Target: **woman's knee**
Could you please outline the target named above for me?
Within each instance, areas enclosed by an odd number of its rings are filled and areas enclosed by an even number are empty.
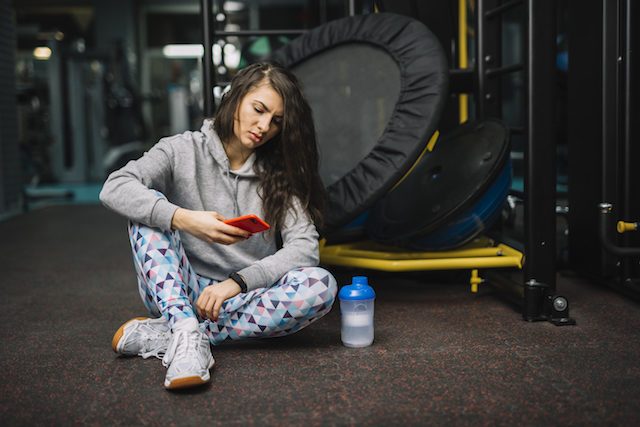
[[[320,297],[328,307],[332,306],[335,300],[337,293],[337,282],[334,276],[327,270],[321,267],[308,267],[295,270],[292,282],[302,285],[306,288],[303,298],[308,299],[312,297]]]
[[[335,298],[338,290],[337,281],[333,274],[327,270],[321,267],[314,267],[315,272],[315,276],[319,277],[321,281],[325,284],[330,291],[334,298]]]

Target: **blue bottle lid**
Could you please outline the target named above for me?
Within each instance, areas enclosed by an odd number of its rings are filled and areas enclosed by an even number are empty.
[[[366,276],[356,276],[352,278],[352,284],[343,286],[340,290],[338,295],[340,299],[349,300],[362,300],[373,299],[376,295],[374,291],[368,284],[368,280]]]

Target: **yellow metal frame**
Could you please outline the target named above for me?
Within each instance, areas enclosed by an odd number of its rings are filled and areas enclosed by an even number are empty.
[[[443,270],[464,269],[522,267],[523,257],[522,253],[502,243],[498,244],[486,237],[481,237],[461,248],[449,251],[431,252],[410,252],[403,249],[381,245],[371,241],[363,241],[339,245],[321,245],[321,263],[331,265],[362,268],[393,272],[429,270]]]
[[[465,70],[468,66],[467,29],[467,0],[459,0],[459,15],[458,17],[459,21],[458,26],[459,32],[458,36],[459,68]],[[459,120],[461,124],[468,120],[468,94],[459,94]]]

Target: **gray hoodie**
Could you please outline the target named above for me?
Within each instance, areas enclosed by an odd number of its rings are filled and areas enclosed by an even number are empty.
[[[200,132],[190,132],[162,139],[138,160],[128,162],[124,167],[109,175],[100,194],[100,199],[105,206],[126,218],[154,227],[170,231],[173,214],[180,207],[192,210],[217,212],[229,219],[246,214],[255,214],[263,218],[262,201],[258,193],[259,180],[254,171],[255,153],[251,154],[241,169],[232,171],[226,154],[219,138],[212,128],[212,122],[207,120],[203,125]],[[227,246],[215,243],[208,244],[187,233],[180,234],[189,261],[198,275],[220,281],[228,278],[230,272],[236,271],[245,278],[248,290],[271,286],[286,273],[295,268],[317,266],[319,261],[318,234],[315,227],[296,203],[296,209],[289,212],[281,229],[283,248],[277,250],[274,234],[260,233],[245,241]],[[167,196],[167,201],[148,189],[156,190]]]

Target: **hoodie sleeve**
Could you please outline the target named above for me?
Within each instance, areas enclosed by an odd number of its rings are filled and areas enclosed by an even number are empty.
[[[178,207],[149,189],[157,190],[160,194],[170,191],[173,180],[173,165],[174,153],[171,141],[180,136],[163,139],[137,160],[128,162],[125,166],[109,175],[100,193],[100,200],[109,209],[129,219],[140,222],[153,227],[159,227],[165,230],[170,230],[174,212]]]
[[[274,254],[256,262],[238,272],[246,280],[248,292],[257,288],[271,286],[289,271],[298,268],[318,266],[319,260],[319,235],[314,224],[309,219],[307,215],[303,212],[298,202],[295,209],[289,212],[282,228],[283,247]]]

